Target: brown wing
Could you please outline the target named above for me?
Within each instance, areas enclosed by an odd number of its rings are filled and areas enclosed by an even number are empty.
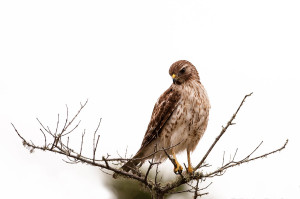
[[[157,138],[161,131],[164,125],[168,120],[172,114],[175,109],[178,105],[180,98],[180,93],[176,91],[171,87],[165,91],[160,97],[154,107],[152,114],[151,119],[144,137],[140,150],[146,146],[150,143],[156,138]]]

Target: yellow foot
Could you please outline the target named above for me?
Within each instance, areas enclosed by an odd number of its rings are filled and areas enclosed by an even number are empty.
[[[183,167],[178,163],[175,164],[178,166],[174,167],[174,173],[177,174],[181,174],[183,169]]]
[[[190,175],[192,175],[194,171],[192,166],[189,165],[187,170]]]

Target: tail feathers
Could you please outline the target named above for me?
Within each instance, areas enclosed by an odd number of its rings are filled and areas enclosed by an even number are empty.
[[[136,167],[140,162],[140,160],[130,160],[120,168],[123,169],[121,170],[128,172],[131,170],[134,174],[135,173]]]
[[[142,161],[140,159],[136,159],[134,158],[139,158],[140,155],[135,155],[135,156],[121,167],[121,171],[122,170],[126,172],[132,171],[132,173],[136,174],[137,172],[137,167],[136,169],[137,165]],[[113,178],[117,178],[118,174],[116,173],[114,173],[113,176]]]

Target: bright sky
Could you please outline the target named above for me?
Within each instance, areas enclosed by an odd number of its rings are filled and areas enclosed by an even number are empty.
[[[192,163],[196,165],[235,110],[245,94],[255,92],[246,102],[236,120],[236,125],[230,128],[207,159],[217,168],[222,162],[223,150],[228,160],[238,147],[237,159],[248,155],[263,139],[264,143],[257,155],[281,146],[286,139],[290,140],[287,148],[276,155],[229,170],[224,176],[216,178],[209,189],[210,195],[205,198],[242,199],[258,199],[262,198],[283,199],[300,198],[299,152],[300,148],[299,122],[300,102],[299,86],[300,82],[300,2],[296,0],[212,0],[124,1],[67,1],[63,0],[41,1],[0,1],[0,83],[1,99],[0,126],[1,152],[0,181],[1,185],[0,198],[42,198],[46,199],[79,198],[114,198],[103,184],[99,170],[85,165],[69,165],[63,162],[61,156],[37,151],[31,154],[23,148],[20,140],[15,134],[10,124],[12,121],[25,138],[43,144],[36,116],[51,128],[55,128],[57,113],[65,114],[65,103],[74,114],[79,107],[79,103],[89,99],[89,103],[81,116],[82,125],[72,142],[74,147],[80,147],[79,138],[82,130],[87,128],[87,133],[92,134],[97,125],[97,121],[102,117],[99,157],[108,153],[116,157],[118,152],[123,153],[128,145],[128,153],[133,154],[138,150],[150,118],[153,107],[160,94],[171,85],[171,81],[168,71],[170,65],[180,59],[187,59],[197,67],[202,82],[206,88],[211,102],[211,110],[209,126],[192,157]],[[186,162],[185,153],[179,157],[181,162]],[[86,141],[86,147],[92,147],[91,142]]]

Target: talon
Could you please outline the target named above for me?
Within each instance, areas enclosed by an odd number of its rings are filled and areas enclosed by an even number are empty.
[[[176,174],[178,174],[176,173],[181,174],[183,170],[183,168],[179,163],[175,164],[178,166],[174,167],[174,173]]]
[[[175,152],[172,150],[173,160],[172,161],[174,165],[174,173],[177,174],[181,174],[183,170],[183,168],[178,162],[176,158]]]
[[[189,165],[187,171],[188,169],[188,173],[191,175],[192,175],[194,171],[193,169],[194,168]]]

